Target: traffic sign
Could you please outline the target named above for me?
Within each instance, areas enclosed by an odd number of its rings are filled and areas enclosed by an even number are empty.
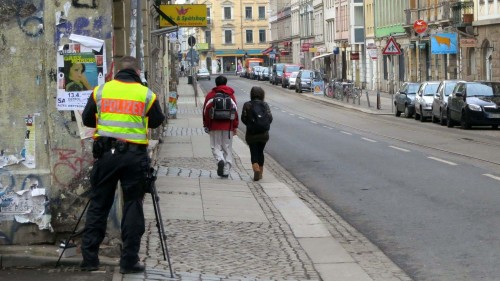
[[[399,46],[393,37],[390,37],[387,44],[383,50],[382,54],[385,55],[399,55],[401,54],[401,50]]]
[[[420,34],[424,33],[427,29],[428,28],[428,24],[423,20],[416,20],[414,23],[413,28],[414,26],[414,31],[419,34]]]

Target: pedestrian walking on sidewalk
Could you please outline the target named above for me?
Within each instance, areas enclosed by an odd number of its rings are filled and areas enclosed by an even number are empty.
[[[90,176],[91,190],[90,203],[87,210],[85,227],[83,232],[81,249],[83,258],[81,265],[82,270],[91,271],[99,270],[99,247],[105,237],[108,214],[113,204],[117,184],[119,180],[123,195],[121,230],[122,248],[120,260],[120,274],[143,272],[145,268],[139,261],[139,253],[141,238],[145,231],[145,222],[143,208],[143,201],[146,189],[145,183],[150,163],[147,150],[148,142],[148,129],[160,126],[165,118],[155,93],[141,84],[139,61],[133,57],[127,56],[121,59],[116,66],[118,71],[113,80],[95,88],[86,105],[82,114],[83,125],[96,128],[94,135],[93,153],[95,160]]]
[[[236,135],[239,122],[237,110],[237,104],[233,89],[227,85],[227,78],[221,74],[215,80],[216,86],[207,95],[204,102],[203,111],[203,125],[205,130],[210,136],[210,144],[212,152],[217,163],[217,172],[218,176],[225,178],[229,177],[229,172],[233,164],[232,145],[233,136]],[[225,107],[224,112],[218,110],[221,107]]]
[[[270,124],[272,123],[273,119],[269,105],[264,101],[265,93],[261,87],[252,87],[250,94],[250,101],[247,101],[243,106],[242,110],[241,121],[247,126],[245,138],[250,150],[252,167],[254,174],[254,181],[262,180],[262,176],[264,167],[264,149],[269,139],[269,134]]]

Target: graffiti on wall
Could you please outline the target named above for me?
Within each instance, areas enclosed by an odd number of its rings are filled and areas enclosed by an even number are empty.
[[[87,175],[90,166],[92,166],[93,160],[89,158],[89,155],[87,154],[78,155],[76,149],[54,149],[53,151],[57,156],[57,160],[52,169],[55,183],[67,187],[74,181],[83,180]]]
[[[27,36],[34,37],[38,37],[43,33],[44,25],[43,12],[44,0],[2,0],[0,3],[0,24],[7,23],[15,20],[18,26]]]
[[[55,35],[54,41],[56,46],[59,46],[63,37],[68,37],[72,34],[75,34],[103,39],[111,39],[112,33],[109,29],[112,23],[111,23],[110,19],[102,16],[98,16],[92,20],[86,17],[81,17],[77,18],[73,21],[68,20],[56,26]],[[103,29],[109,30],[105,32]]]

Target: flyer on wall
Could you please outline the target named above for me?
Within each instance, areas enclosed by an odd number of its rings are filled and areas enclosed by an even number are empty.
[[[83,110],[94,88],[99,85],[104,84],[106,72],[105,51],[104,42],[99,49],[87,41],[81,39],[88,39],[102,41],[94,38],[79,36],[77,40],[82,41],[66,44],[59,47],[57,59],[57,97],[56,104],[57,110]]]

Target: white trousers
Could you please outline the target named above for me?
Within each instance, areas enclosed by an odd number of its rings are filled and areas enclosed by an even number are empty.
[[[213,155],[217,164],[221,160],[223,160],[225,164],[224,167],[224,175],[230,174],[228,173],[233,163],[232,146],[233,132],[225,130],[223,131],[221,130],[209,131],[210,139],[210,144]]]

